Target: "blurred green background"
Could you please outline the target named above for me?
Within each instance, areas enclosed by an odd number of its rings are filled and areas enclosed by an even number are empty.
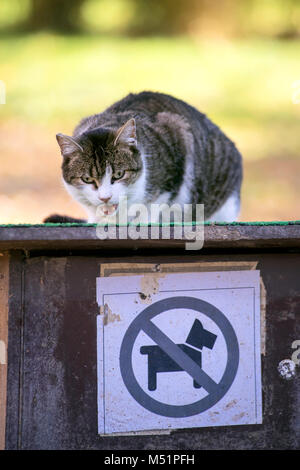
[[[71,133],[81,117],[99,112],[128,93],[149,90],[165,92],[187,101],[209,116],[236,143],[244,158],[244,175],[241,220],[277,220],[300,219],[299,201],[300,165],[300,2],[295,0],[220,0],[216,2],[204,0],[0,0],[0,79],[6,86],[6,104],[0,104],[0,223],[41,222],[50,212],[84,217],[84,211],[66,194],[61,182],[60,169],[61,159],[55,137],[56,132]]]

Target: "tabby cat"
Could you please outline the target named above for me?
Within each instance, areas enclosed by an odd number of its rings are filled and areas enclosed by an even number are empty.
[[[82,120],[76,128],[72,137],[62,134],[56,135],[63,159],[62,166],[63,180],[66,188],[73,198],[83,205],[88,215],[88,222],[99,222],[118,211],[119,197],[126,195],[129,205],[133,203],[142,203],[148,206],[152,203],[180,204],[178,205],[204,203],[205,220],[234,222],[238,217],[240,205],[240,190],[242,179],[242,166],[241,155],[231,140],[203,114],[193,107],[182,101],[166,94],[145,91],[137,94],[130,94],[101,113],[90,116]],[[46,221],[61,221],[51,215]]]

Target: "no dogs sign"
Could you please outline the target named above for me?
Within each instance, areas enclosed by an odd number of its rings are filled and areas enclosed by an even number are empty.
[[[261,422],[260,322],[259,271],[229,271],[225,272],[162,274],[97,278],[97,299],[103,314],[98,316],[97,327],[98,374],[98,428],[100,434],[125,433],[156,430],[167,431],[172,429],[209,426],[252,424]]]

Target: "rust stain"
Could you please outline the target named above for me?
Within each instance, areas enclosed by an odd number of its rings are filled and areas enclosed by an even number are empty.
[[[229,409],[237,403],[237,401],[238,400],[234,399],[225,406],[225,409]]]
[[[234,420],[232,421],[237,421],[241,419],[245,414],[245,412],[241,412],[240,414],[236,415],[232,418]]]

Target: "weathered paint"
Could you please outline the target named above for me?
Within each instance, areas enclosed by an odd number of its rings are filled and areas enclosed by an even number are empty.
[[[229,271],[202,273],[172,273],[156,279],[157,287],[152,295],[151,304],[146,307],[140,298],[140,284],[145,275],[101,278],[97,284],[97,297],[100,302],[107,302],[113,311],[123,315],[119,327],[98,325],[98,357],[99,371],[98,375],[99,431],[107,434],[157,429],[171,429],[257,423],[261,422],[260,351],[259,331],[260,319],[260,287],[259,271]],[[195,366],[203,364],[202,387],[195,387]],[[223,405],[235,401],[235,407]],[[134,333],[138,321],[138,334]],[[176,373],[158,374],[163,371]],[[212,417],[210,409],[217,413]]]
[[[7,370],[7,352],[8,330],[8,302],[9,270],[9,255],[6,253],[0,253],[0,450],[5,448],[5,434],[6,412],[6,392]]]
[[[159,227],[159,239],[151,239],[151,226],[148,227],[148,238],[135,240],[128,237],[124,238],[124,227],[116,229],[116,239],[99,240],[96,228],[84,225],[76,227],[46,226],[1,226],[0,235],[0,249],[5,250],[70,250],[74,249],[87,251],[104,249],[106,253],[110,250],[135,250],[139,249],[152,250],[173,250],[185,248],[185,244],[190,241],[182,227],[181,239],[176,237],[175,229],[171,226],[170,233],[170,239],[163,239],[163,228]],[[239,225],[229,224],[225,226],[215,224],[204,226],[204,250],[209,249],[222,250],[227,249],[231,251],[246,249],[256,250],[261,249],[292,249],[300,247],[300,221],[285,225],[275,224],[268,225],[258,224],[243,224]],[[197,254],[197,250],[190,255]]]
[[[245,261],[232,261],[198,262],[194,261],[193,263],[186,263],[182,262],[172,263],[147,263],[115,263],[101,264],[100,271],[100,276],[103,277],[144,274],[145,282],[143,279],[142,288],[146,284],[146,291],[147,293],[148,284],[147,277],[149,273],[160,273],[160,275],[165,275],[166,273],[185,272],[201,272],[254,270],[257,266],[258,261],[253,261],[249,262]],[[265,355],[265,339],[266,327],[265,323],[266,311],[266,290],[262,278],[260,278],[260,284],[261,302],[260,306],[261,316],[261,353]],[[151,295],[145,294],[145,290],[142,290],[141,295],[141,300],[147,304],[151,303]],[[100,306],[100,313],[102,312],[103,306]],[[154,288],[157,286],[154,283]]]
[[[107,304],[104,304],[103,311],[104,318],[103,323],[104,325],[108,325],[110,323],[121,321],[121,318],[119,314],[114,314],[111,310]]]
[[[152,296],[159,292],[159,279],[165,276],[165,274],[158,273],[155,273],[151,274],[144,274],[141,279],[140,284],[140,299],[142,303],[151,304],[152,300]]]
[[[295,377],[296,373],[296,365],[293,360],[287,359],[280,361],[277,368],[280,375],[283,379],[287,380],[291,380]]]
[[[17,243],[11,239],[5,242],[11,247],[25,248],[30,251],[11,251],[10,276],[7,414],[6,423],[6,449],[13,449],[164,449],[298,449],[300,440],[300,386],[298,365],[293,380],[283,380],[276,369],[280,361],[291,356],[294,351],[291,346],[300,337],[299,236],[299,232],[292,225],[293,233],[281,226],[280,235],[268,234],[268,227],[259,227],[250,241],[242,226],[238,228],[241,238],[230,241],[231,229],[218,227],[218,239],[210,232],[206,249],[199,252],[184,252],[182,241],[163,241],[147,250],[136,242],[123,245],[122,251],[110,251],[119,246],[117,241],[99,245],[99,241],[88,240],[80,228],[71,241],[56,228],[54,240],[29,240],[33,235],[32,230],[25,242],[21,235],[22,227]],[[266,290],[266,354],[262,357],[263,399],[263,424],[175,431],[169,435],[101,437],[97,435],[96,350],[95,320],[100,311],[96,301],[95,279],[99,276],[101,265],[111,263],[140,263],[154,265],[172,263],[227,262],[257,262]],[[136,246],[142,251],[130,251]],[[66,250],[59,253],[58,248]]]

